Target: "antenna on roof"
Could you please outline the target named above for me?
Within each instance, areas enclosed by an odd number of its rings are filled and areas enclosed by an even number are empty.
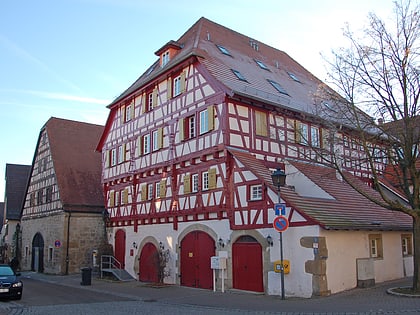
[[[276,59],[275,64],[276,68],[279,69],[279,63]]]
[[[250,46],[255,50],[258,51],[259,49],[258,43],[253,40],[250,38],[249,41]]]
[[[210,33],[207,31],[207,40],[210,41],[211,39]]]

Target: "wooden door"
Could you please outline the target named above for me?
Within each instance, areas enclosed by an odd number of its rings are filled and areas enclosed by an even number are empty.
[[[42,236],[40,233],[36,233],[33,239],[32,244],[32,253],[31,270],[37,272],[41,272],[41,274],[44,270],[43,258],[44,248],[44,241]]]
[[[139,280],[146,282],[155,282],[155,283],[159,282],[159,262],[158,251],[155,245],[151,243],[146,243],[141,252],[139,262]]]
[[[211,263],[211,257],[215,255],[215,242],[207,233],[200,231],[193,231],[185,236],[181,243],[181,285],[192,287],[208,289],[212,289],[213,287]]]
[[[262,252],[262,247],[253,237],[247,236],[243,236],[236,241],[233,245],[232,249],[233,265],[232,263],[233,273],[233,287],[236,289],[259,292],[264,292],[263,283],[263,275]]]
[[[121,270],[125,268],[125,253],[126,247],[125,243],[126,237],[125,231],[120,229],[116,232],[115,237],[115,252],[114,254],[116,259],[120,262],[121,266]]]

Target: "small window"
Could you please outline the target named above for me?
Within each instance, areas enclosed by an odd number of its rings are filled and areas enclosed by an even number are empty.
[[[153,189],[154,185],[152,184],[148,184],[147,193],[147,198],[148,200],[152,200],[153,198]]]
[[[290,77],[291,78],[295,81],[301,83],[301,82],[297,76],[293,73],[291,72],[287,72]]]
[[[370,236],[369,234],[370,253],[370,257],[375,258],[383,258],[382,238],[383,237],[379,234],[371,234]]]
[[[37,205],[39,205],[43,204],[43,191],[41,188],[37,193]]]
[[[53,260],[53,249],[54,248],[50,247],[48,249],[48,262],[52,262]]]
[[[267,80],[276,90],[282,94],[289,95],[285,89],[278,83],[274,81],[270,80]]]
[[[232,55],[230,53],[229,50],[224,47],[220,45],[216,45],[219,50],[224,54],[230,56]]]
[[[147,97],[148,99],[147,103],[147,107],[146,111],[150,111],[153,110],[154,100],[154,93],[152,92],[150,93],[149,93]]]
[[[304,145],[308,145],[308,126],[307,124],[296,121],[295,124],[295,142]]]
[[[311,126],[311,145],[314,147],[320,147],[320,141],[319,128]]]
[[[269,69],[262,61],[256,60],[255,61],[260,68],[265,70],[269,71]]]
[[[52,202],[52,198],[53,188],[51,187],[47,187],[46,190],[46,203],[48,203]]]
[[[128,105],[127,104],[125,111],[125,122],[127,122],[131,120],[132,119],[132,115],[134,107],[134,105],[132,104]]]
[[[208,120],[208,111],[207,109],[200,112],[200,134],[203,134],[209,131]]]
[[[120,145],[118,148],[118,164],[124,162],[125,160],[125,145]]]
[[[117,152],[116,148],[113,148],[111,151],[111,166],[115,166],[117,163]]]
[[[192,177],[192,185],[191,183],[192,188],[192,192],[198,192],[199,188],[199,178],[198,174],[193,174]]]
[[[203,192],[204,190],[208,190],[209,188],[209,173],[207,171],[202,173],[202,188]]]
[[[231,69],[231,70],[239,80],[243,81],[248,82],[246,79],[239,71]]]
[[[114,206],[119,206],[120,204],[120,200],[121,202],[120,197],[120,191],[115,191],[115,193]]]
[[[181,94],[181,76],[179,76],[175,78],[174,83],[174,96],[176,96],[180,94]]]
[[[150,134],[145,134],[147,135],[144,135],[142,140],[143,146],[143,154],[149,154],[150,152]]]
[[[262,185],[252,185],[251,188],[251,200],[262,200]]]
[[[161,184],[162,183],[158,182],[156,183],[155,184],[155,198],[158,199],[161,197]]]
[[[156,151],[160,149],[160,144],[159,129],[152,131],[152,150],[155,151]]]
[[[166,52],[162,54],[162,67],[166,65],[170,60],[170,55],[169,51],[166,51]]]
[[[412,237],[410,234],[403,234],[401,236],[402,252],[403,256],[410,256],[413,254]]]

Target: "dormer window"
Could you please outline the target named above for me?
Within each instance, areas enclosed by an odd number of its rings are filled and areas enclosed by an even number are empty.
[[[232,69],[231,69],[232,71],[239,80],[247,82],[246,78],[241,74],[242,73],[236,70]]]
[[[295,81],[301,83],[301,82],[297,76],[293,73],[291,72],[287,72],[290,77],[291,78]]]
[[[169,50],[163,53],[161,59],[162,57],[161,66],[164,67],[170,60],[170,55]]]

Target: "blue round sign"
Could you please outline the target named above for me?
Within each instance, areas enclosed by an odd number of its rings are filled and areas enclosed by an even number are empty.
[[[281,232],[286,231],[289,226],[289,222],[287,218],[288,217],[283,216],[279,216],[275,218],[273,222],[273,226],[276,231]]]

